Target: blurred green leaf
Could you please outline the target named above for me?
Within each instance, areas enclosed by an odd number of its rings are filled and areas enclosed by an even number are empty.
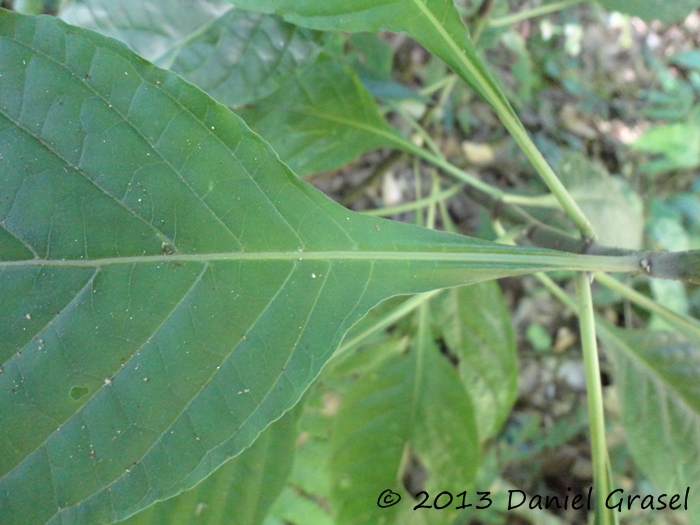
[[[651,160],[641,166],[642,170],[651,175],[681,169],[690,169],[700,166],[700,111],[694,110],[687,122],[655,126],[646,131],[641,137],[631,144],[634,149],[660,155],[660,157]]]
[[[302,414],[298,426],[300,432],[297,441],[297,449],[294,459],[294,464],[285,489],[272,508],[266,525],[271,517],[282,520],[287,524],[296,525],[331,525],[333,521],[329,511],[329,498],[331,486],[328,464],[330,456],[328,439],[332,418],[330,403],[335,407],[336,393],[325,387],[326,368],[322,377],[312,385],[298,406],[303,405],[301,409]]]
[[[284,162],[300,175],[337,168],[368,150],[395,145],[402,139],[381,115],[372,97],[365,89],[355,73],[349,68],[328,57],[321,57],[316,63],[300,70],[288,78],[279,91],[285,95],[275,94],[237,111],[247,124],[269,142]]]
[[[193,488],[175,497],[158,503],[122,522],[125,525],[258,525],[262,524],[270,508],[284,487],[294,460],[296,434],[296,423],[300,411],[296,407],[265,429],[252,445],[238,456],[224,464],[210,476]]]
[[[541,80],[534,70],[534,66],[524,38],[518,33],[513,31],[505,33],[502,37],[502,41],[509,50],[516,54],[517,60],[513,66],[511,72],[515,80],[518,84],[517,90],[518,98],[523,102],[531,103],[533,100],[533,91],[541,84]]]
[[[458,491],[471,490],[479,461],[478,438],[472,405],[455,369],[428,338],[418,337],[408,354],[390,356],[363,377],[347,392],[335,417],[331,443],[331,471],[333,478],[332,501],[339,525],[361,523],[405,523],[407,516],[396,522],[398,515],[408,512],[416,519],[413,507],[416,503],[402,486],[407,478],[412,478],[413,490],[426,490],[433,496],[448,488]],[[432,511],[424,518],[430,523],[451,523],[456,514],[456,503],[438,512]],[[381,493],[388,488],[401,495],[403,501],[390,508],[379,508],[376,503]]]
[[[346,43],[350,48],[350,52],[347,58],[350,62],[356,72],[361,76],[382,81],[390,81],[393,63],[393,57],[390,45],[376,34],[363,32],[352,34]]]
[[[356,72],[364,87],[374,96],[386,99],[413,99],[429,103],[429,98],[425,97],[400,83],[391,80],[391,75],[393,64],[393,57],[390,45],[377,34],[363,32],[351,34],[347,41],[347,51],[337,59],[347,64]]]
[[[240,105],[265,97],[278,89],[283,79],[305,63],[312,62],[320,52],[323,37],[321,33],[292,25],[273,15],[266,15],[233,8],[223,0],[173,3],[151,0],[146,2],[131,0],[116,3],[103,0],[83,0],[72,4],[62,13],[62,18],[70,23],[98,31],[121,40],[130,45],[136,52],[160,66],[173,70],[226,105]]]
[[[389,336],[387,340],[382,340],[346,353],[342,356],[333,359],[324,370],[323,376],[325,381],[335,387],[334,379],[341,377],[346,377],[352,375],[359,375],[377,367],[379,362],[393,355],[405,352],[409,343],[408,337],[398,338]]]
[[[32,15],[37,15],[42,13],[44,6],[44,0],[14,0],[12,6],[14,10],[20,13]]]
[[[94,30],[124,42],[141,56],[156,63],[174,51],[181,48],[211,25],[232,8],[231,4],[223,0],[173,0],[166,3],[160,0],[121,0],[117,2],[109,0],[71,0],[58,15],[66,22],[76,26]]]
[[[289,524],[294,525],[334,525],[335,523],[331,516],[315,502],[311,499],[306,497],[293,487],[288,485],[283,491],[273,507],[270,517],[265,521],[265,525]]]
[[[675,0],[671,2],[664,0],[596,0],[602,5],[608,9],[649,20],[657,19],[665,23],[677,21],[685,17],[700,6],[699,0]]]
[[[669,58],[671,62],[679,66],[689,69],[700,70],[700,50],[691,50],[679,53],[678,53]]]
[[[621,248],[640,249],[642,245],[644,225],[643,206],[641,199],[629,186],[624,179],[610,176],[605,169],[594,164],[581,153],[566,153],[560,161],[558,173],[563,183],[594,226],[600,243]]]
[[[552,337],[541,324],[532,322],[528,326],[526,332],[526,336],[531,345],[537,350],[541,352],[549,351],[552,346]]]
[[[700,483],[700,375],[700,347],[697,342],[684,339],[678,334],[640,330],[623,330],[598,320],[600,335],[611,353],[615,363],[615,381],[622,412],[622,421],[631,453],[640,469],[650,478],[659,492],[684,495],[687,487],[691,487],[688,509],[698,508],[700,501],[696,488]]]
[[[642,114],[653,119],[676,120],[681,120],[686,119],[693,107],[695,100],[695,94],[692,86],[685,82],[681,81],[676,81],[673,86],[664,91],[654,91],[642,92],[641,96],[644,100],[645,106],[641,111]]]
[[[190,488],[252,443],[259,433],[296,403],[353,324],[383,298],[555,268],[610,269],[615,260],[500,245],[351,213],[296,177],[262,139],[226,108],[174,73],[158,69],[116,41],[50,17],[27,17],[0,9],[0,196],[0,293],[4,299],[0,304],[0,438],[5,447],[0,459],[0,524],[32,525],[49,521],[90,525],[124,519],[155,502]]]
[[[473,402],[480,440],[485,441],[497,433],[510,412],[516,396],[518,374],[515,339],[508,308],[497,283],[492,281],[446,290],[434,303],[434,318],[436,332],[443,337],[448,350],[458,361],[459,374],[463,384]]]

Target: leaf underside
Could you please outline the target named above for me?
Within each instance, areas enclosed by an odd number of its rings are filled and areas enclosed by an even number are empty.
[[[235,9],[224,0],[162,2],[158,0],[124,0],[117,3],[110,0],[75,0],[59,15],[68,23],[96,31],[124,42],[140,55],[161,67],[170,69],[204,90],[217,100],[229,106],[245,104],[268,95],[277,90],[285,77],[293,72],[301,65],[314,60],[320,50],[324,34],[284,22],[280,17]]]
[[[700,348],[695,340],[686,339],[675,333],[644,330],[622,330],[599,320],[597,324],[602,339],[610,350],[615,363],[615,377],[622,413],[622,420],[630,450],[640,468],[649,478],[660,492],[684,494],[686,487],[690,487],[688,509],[696,508],[700,500],[695,489],[700,481],[700,384],[697,379],[700,368]],[[689,513],[695,523],[699,523],[697,513]]]
[[[539,250],[513,248],[358,215],[342,208],[296,177],[238,117],[175,74],[158,69],[116,41],[47,17],[30,18],[0,10],[0,295],[0,447],[0,524],[111,523],[190,487],[249,445],[265,427],[294,405],[353,324],[383,298],[511,275],[571,266],[578,257]]]
[[[122,525],[258,525],[262,524],[272,505],[284,487],[291,470],[294,459],[295,441],[297,436],[296,423],[300,412],[296,407],[265,429],[252,445],[239,455],[221,466],[218,470],[195,487],[172,498],[158,503],[126,520]]]

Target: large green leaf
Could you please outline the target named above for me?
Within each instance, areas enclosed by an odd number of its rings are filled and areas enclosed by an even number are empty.
[[[657,19],[663,22],[674,22],[688,15],[700,6],[699,0],[675,0],[670,2],[665,0],[596,0],[602,5],[608,9],[617,11],[649,20]]]
[[[336,416],[331,442],[331,472],[334,479],[332,501],[339,525],[359,523],[404,523],[420,514],[412,511],[416,503],[403,486],[402,480],[409,476],[414,477],[413,490],[425,490],[434,496],[449,488],[470,491],[479,463],[478,433],[471,402],[456,370],[440,352],[428,335],[428,328],[422,330],[408,354],[389,356],[359,380],[346,394]],[[450,505],[446,497],[438,503],[449,505],[439,512],[422,510],[427,523],[450,523],[455,519],[457,503]],[[391,508],[380,508],[375,503],[386,489],[401,495],[402,501]],[[424,487],[418,486],[421,476],[410,458],[414,455],[427,475]]]
[[[696,110],[691,115],[687,122],[655,126],[646,131],[641,137],[631,144],[633,148],[654,154],[659,154],[659,158],[654,158],[642,165],[641,170],[652,175],[675,170],[682,170],[693,169],[700,166],[700,111]]]
[[[696,342],[691,342],[674,333],[637,330],[623,330],[612,326],[599,319],[597,323],[601,337],[611,351],[615,364],[615,381],[622,412],[622,419],[630,450],[639,467],[651,480],[659,491],[667,494],[680,493],[683,498],[686,487],[690,487],[689,509],[699,508],[700,498],[696,489],[700,484],[700,348]]]
[[[292,467],[295,452],[296,424],[299,410],[295,408],[268,427],[248,449],[222,466],[213,474],[197,486],[174,497],[150,507],[125,521],[123,525],[260,525],[277,497],[284,487]]]
[[[466,389],[473,401],[481,441],[491,438],[498,431],[510,412],[516,396],[518,372],[515,339],[508,308],[498,285],[492,281],[452,289],[442,293],[437,300],[434,319],[438,333],[442,335],[449,352],[457,358],[459,374]]]
[[[312,61],[320,51],[321,33],[301,28],[285,22],[279,17],[235,9],[223,0],[196,2],[173,2],[135,0],[116,2],[101,0],[83,0],[72,3],[61,17],[70,23],[88,28],[119,39],[130,45],[136,52],[160,66],[169,68],[206,91],[220,102],[229,105],[239,105],[264,97],[277,90],[282,80],[302,64]]]
[[[175,74],[156,68],[119,42],[50,17],[28,17],[0,10],[0,296],[0,444],[0,524],[74,523],[97,524],[123,519],[153,503],[191,487],[252,443],[263,429],[294,405],[338,345],[347,329],[385,297],[535,271],[563,268],[611,271],[636,268],[634,259],[593,257],[505,246],[358,215],[339,206],[293,175],[264,141],[227,109]]]
[[[278,93],[274,93],[267,98],[237,112],[254,130],[262,135],[289,166],[300,175],[327,170],[341,166],[367,150],[401,144],[401,138],[381,115],[371,95],[367,92],[354,72],[332,59],[324,57],[311,66],[297,70],[295,74],[288,77]]]

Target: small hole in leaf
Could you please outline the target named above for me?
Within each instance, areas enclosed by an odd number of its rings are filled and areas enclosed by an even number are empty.
[[[70,397],[75,400],[78,400],[84,397],[89,391],[88,387],[84,387],[76,386],[71,389],[70,393]]]

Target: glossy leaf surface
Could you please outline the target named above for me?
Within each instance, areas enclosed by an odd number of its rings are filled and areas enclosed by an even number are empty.
[[[0,444],[0,524],[74,523],[99,524],[124,519],[154,502],[187,490],[250,445],[260,432],[296,403],[350,327],[374,305],[388,296],[549,269],[615,270],[631,267],[630,261],[503,246],[353,214],[298,179],[238,117],[174,73],[158,69],[116,41],[50,17],[27,17],[0,10],[0,293],[4,299],[0,306]]]

